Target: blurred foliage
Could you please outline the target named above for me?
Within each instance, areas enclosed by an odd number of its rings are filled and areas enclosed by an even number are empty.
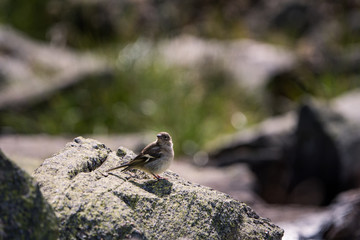
[[[328,37],[340,41],[344,44],[358,43],[360,39],[359,11],[359,4],[354,1],[342,1],[338,2],[322,1],[311,3],[300,1],[276,1],[270,4],[263,0],[252,1],[248,0],[239,1],[233,0],[222,1],[214,0],[206,0],[160,1],[156,0],[140,1],[125,0],[119,1],[106,0],[102,1],[48,0],[1,0],[0,5],[0,22],[11,25],[32,37],[82,49],[115,42],[130,42],[136,40],[139,36],[155,39],[174,36],[185,33],[208,38],[226,39],[244,37],[260,38],[275,41],[293,43],[300,39],[313,34],[317,27],[321,27],[326,22],[336,22],[339,26],[340,32]],[[331,28],[330,33],[334,32]]]
[[[351,77],[344,74],[327,73],[317,74],[313,74],[309,72],[303,74],[301,79],[296,75],[292,73],[284,73],[280,74],[273,78],[271,82],[269,82],[267,90],[274,96],[281,96],[288,99],[298,104],[306,95],[310,95],[324,100],[329,100],[340,95],[345,92],[356,88],[360,87],[360,79]]]
[[[117,44],[126,44],[144,36],[149,39],[160,39],[186,33],[207,38],[227,39],[245,37],[252,37],[277,43],[285,44],[296,48],[298,41],[314,34],[316,26],[326,25],[328,17],[318,15],[319,5],[307,5],[303,2],[273,8],[264,1],[218,1],[214,0],[202,1],[160,1],[156,0],[144,1],[125,0],[121,1],[25,0],[1,0],[0,5],[0,23],[9,24],[34,38],[50,41],[61,46],[70,46],[80,49],[89,49],[109,60],[115,68],[113,75],[97,78],[84,79],[81,84],[67,88],[40,104],[26,109],[1,113],[0,124],[3,130],[24,133],[36,133],[43,132],[55,134],[119,133],[141,131],[168,131],[173,135],[177,151],[192,154],[219,135],[233,132],[260,120],[269,114],[279,114],[292,108],[282,103],[296,105],[305,96],[310,95],[326,99],[330,99],[348,90],[359,86],[360,81],[346,72],[316,71],[301,66],[294,72],[281,73],[273,77],[268,86],[266,93],[251,92],[241,89],[219,64],[210,62],[196,71],[172,67],[162,62],[155,56],[148,58],[141,54],[125,53],[123,58],[118,56],[120,49]],[[352,6],[342,7],[333,8],[332,17],[340,18],[340,34],[330,28],[329,33],[337,33],[324,38],[336,46],[338,40],[345,45],[357,44],[360,39],[359,13]],[[264,103],[260,94],[268,94],[270,100]],[[333,4],[326,1],[325,7]]]
[[[99,79],[87,79],[80,84],[69,88],[57,93],[48,100],[36,106],[21,110],[1,113],[0,125],[10,127],[14,132],[29,133],[35,133],[44,132],[52,134],[110,134],[143,131],[167,131],[172,134],[177,152],[184,152],[191,154],[203,147],[207,142],[222,134],[231,133],[237,128],[245,126],[247,122],[257,122],[263,117],[264,111],[256,97],[240,89],[221,67],[211,63],[207,64],[207,71],[202,70],[194,72],[167,66],[155,57],[147,60],[143,57],[138,56],[131,59],[113,59],[116,69],[114,75]],[[232,122],[233,115],[240,113],[245,117]]]
[[[300,67],[294,71],[280,73],[273,77],[271,81],[268,82],[267,86],[268,100],[267,105],[270,106],[268,114],[281,114],[295,108],[305,99],[309,96],[311,96],[324,101],[328,101],[348,91],[360,87],[360,79],[357,77],[353,77],[344,73],[329,72],[315,73],[304,67]]]
[[[246,34],[240,15],[250,3],[246,1],[240,4],[235,1],[195,1],[191,0],[181,1],[159,1],[155,0],[145,1],[134,1],[130,0],[118,1],[84,1],[62,0],[36,0],[32,1],[20,0],[1,0],[0,5],[0,22],[10,25],[24,32],[34,38],[51,41],[56,44],[67,45],[82,49],[115,42],[130,42],[135,40],[140,36],[154,39],[173,36],[183,33],[188,33],[205,37],[228,38],[236,38]]]
[[[50,17],[46,10],[47,8],[48,1],[40,0],[25,1],[21,0],[2,0],[0,3],[0,22],[3,23],[9,24],[18,29],[29,34],[31,36],[40,39],[46,39],[46,33],[49,27],[53,22]]]

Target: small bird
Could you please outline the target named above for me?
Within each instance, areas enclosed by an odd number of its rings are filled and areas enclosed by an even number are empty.
[[[132,169],[138,169],[144,171],[153,175],[157,180],[164,179],[157,174],[164,172],[169,167],[173,160],[174,156],[173,145],[171,137],[167,132],[161,132],[157,134],[157,139],[155,142],[151,143],[144,148],[139,155],[138,155],[128,163],[107,170],[106,173],[120,168],[125,168],[121,171],[126,171]]]

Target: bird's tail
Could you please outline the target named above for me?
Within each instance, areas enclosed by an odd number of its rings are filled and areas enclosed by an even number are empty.
[[[125,164],[123,165],[122,165],[109,169],[105,171],[108,172],[121,168],[127,167],[129,165]],[[123,172],[125,170],[124,168]]]

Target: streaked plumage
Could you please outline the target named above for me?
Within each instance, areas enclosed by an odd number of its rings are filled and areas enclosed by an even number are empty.
[[[171,138],[169,134],[165,132],[160,132],[157,136],[157,140],[147,146],[141,151],[142,152],[129,162],[120,166],[107,170],[109,172],[121,168],[125,168],[121,171],[126,171],[132,169],[139,169],[143,171],[147,172],[153,175],[156,179],[162,179],[158,174],[164,172],[170,165],[173,160],[174,156],[173,145]]]

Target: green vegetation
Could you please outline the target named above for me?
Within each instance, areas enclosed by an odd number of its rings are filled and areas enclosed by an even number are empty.
[[[46,10],[49,1],[39,0],[34,0],[30,2],[19,0],[2,0],[0,3],[0,23],[10,24],[14,27],[26,33],[35,38],[40,39],[46,39],[46,33],[49,27],[53,22],[50,16]]]
[[[252,36],[242,16],[253,4],[245,3],[239,4],[235,1],[220,2],[184,1],[179,2],[174,1],[166,2],[160,1],[148,2],[149,6],[156,8],[156,14],[136,1],[113,2],[115,12],[109,11],[113,6],[101,1],[92,2],[35,0],[30,2],[22,0],[5,0],[0,2],[0,23],[9,24],[33,38],[48,40],[58,34],[61,43],[81,50],[86,49],[104,57],[115,69],[113,74],[108,76],[94,76],[83,81],[79,84],[63,90],[50,97],[47,101],[25,109],[19,109],[0,113],[1,132],[67,134],[71,135],[96,133],[107,134],[146,131],[169,131],[174,138],[177,152],[193,153],[205,146],[207,142],[222,134],[231,133],[248,125],[259,121],[271,113],[277,114],[289,109],[288,102],[298,104],[304,96],[309,95],[325,99],[330,99],[348,90],[360,85],[355,75],[347,74],[345,69],[338,72],[316,72],[306,67],[300,67],[292,72],[279,76],[269,84],[266,94],[246,91],[218,64],[210,62],[196,70],[171,67],[155,56],[146,56],[147,49],[134,49],[118,58],[118,53],[129,49],[119,47],[142,37],[149,39],[162,39],[182,33],[188,33],[206,38],[228,39]],[[296,48],[298,39],[307,25],[298,22],[298,32],[289,32],[285,29],[293,31],[295,22],[279,22],[285,24],[263,35],[261,39]],[[342,42],[352,45],[360,37],[349,30],[341,38]],[[45,75],[52,75],[50,71],[39,66],[37,70]],[[284,108],[277,103],[286,99]],[[264,99],[270,99],[265,104]]]
[[[42,40],[59,41],[64,44],[80,49],[87,49],[117,42],[125,43],[135,41],[140,35],[147,38],[158,39],[176,35],[182,32],[191,33],[202,37],[225,38],[236,38],[246,35],[246,31],[239,17],[244,5],[240,6],[235,2],[180,1],[150,1],[146,2],[128,1],[82,1],[60,0],[34,0],[30,2],[25,0],[1,0],[0,5],[0,23],[10,25],[20,30],[31,37]],[[231,13],[227,9],[232,5]]]
[[[68,134],[107,133],[111,134],[118,133],[144,131],[167,131],[171,133],[176,144],[175,148],[179,152],[185,151],[191,153],[204,146],[207,141],[212,140],[220,134],[233,132],[235,129],[231,122],[232,116],[236,113],[242,112],[247,119],[243,119],[244,123],[258,121],[263,117],[264,112],[257,98],[241,90],[221,68],[214,65],[208,65],[206,71],[202,70],[196,72],[170,67],[155,58],[145,60],[145,56],[122,61],[114,60],[116,70],[114,76],[106,76],[101,79],[89,79],[76,86],[64,90],[56,94],[47,101],[28,109],[16,112],[4,112],[0,121],[2,126],[10,126],[15,132],[28,133],[35,133],[44,132],[52,134]],[[237,122],[235,127],[239,127]]]
[[[230,133],[261,120],[278,107],[275,102],[262,102],[263,96],[246,91],[240,87],[232,77],[219,64],[210,62],[196,70],[192,70],[172,67],[164,63],[156,56],[149,56],[146,49],[135,44],[123,49],[112,47],[112,53],[104,49],[96,53],[105,56],[112,64],[115,70],[113,75],[92,77],[83,81],[79,84],[57,93],[46,101],[32,107],[20,110],[1,113],[0,124],[5,129],[20,133],[39,133],[79,135],[84,134],[112,134],[151,131],[169,131],[173,137],[177,153],[192,154],[204,147],[207,143],[224,134]],[[331,75],[315,76],[310,72],[303,71],[303,79],[297,79],[291,75],[284,75],[275,80],[268,88],[269,93],[287,98],[294,103],[299,103],[306,94],[326,99],[330,99],[350,89],[359,85],[359,81],[343,77],[341,81],[337,81],[341,76],[333,74]],[[281,113],[280,109],[271,113]],[[118,57],[119,51],[123,57]]]

